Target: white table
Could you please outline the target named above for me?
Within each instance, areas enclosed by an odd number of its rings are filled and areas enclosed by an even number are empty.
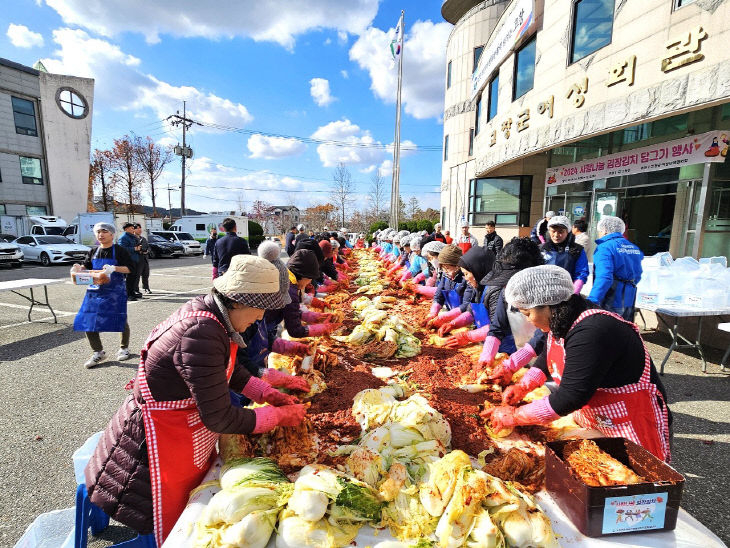
[[[34,306],[43,306],[49,309],[54,319],[54,323],[57,323],[57,317],[50,304],[48,297],[47,286],[66,283],[66,279],[52,279],[28,278],[28,279],[0,282],[0,291],[9,291],[29,301],[30,305],[27,316],[30,323],[31,319],[31,313]],[[36,299],[34,293],[35,287],[43,287],[45,302]],[[29,289],[30,296],[19,292],[23,289]]]
[[[607,548],[616,546],[658,548],[718,548],[726,546],[720,539],[684,510],[680,509],[675,530],[649,533],[612,535],[599,538],[589,538],[580,533],[548,493],[541,491],[537,496],[538,503],[550,519],[559,542],[563,548]],[[195,524],[207,504],[220,487],[211,486],[198,492],[191,499],[164,544],[162,548],[183,548],[192,546],[195,530]],[[376,530],[369,526],[363,526],[351,547],[360,547],[373,546],[380,542],[393,539],[388,530]],[[222,460],[218,459],[201,483],[218,480]],[[266,548],[275,548],[275,530]]]
[[[658,320],[667,327],[672,338],[672,342],[661,364],[660,373],[662,376],[664,372],[664,367],[674,349],[681,348],[693,348],[698,351],[703,364],[703,373],[707,373],[707,363],[700,343],[702,326],[702,318],[712,316],[730,315],[730,308],[725,307],[713,309],[695,308],[685,306],[665,305],[645,305],[637,306],[637,310],[645,310],[653,312],[657,315]],[[678,333],[678,322],[681,317],[697,317],[697,331],[694,343],[690,341],[685,337]],[[662,315],[673,317],[673,325],[671,326],[665,321]],[[680,339],[683,343],[679,343]]]

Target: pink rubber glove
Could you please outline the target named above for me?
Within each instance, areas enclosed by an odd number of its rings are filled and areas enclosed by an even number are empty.
[[[215,280],[218,276],[218,268],[216,267],[212,267],[212,279]]]
[[[432,326],[439,328],[453,319],[456,319],[461,313],[460,308],[456,308],[445,312],[440,313],[432,322]]]
[[[274,340],[272,347],[272,351],[279,354],[291,356],[299,355],[300,356],[304,356],[308,354],[309,350],[309,346],[306,344],[278,338]]]
[[[293,405],[288,405],[280,407],[266,406],[253,409],[256,415],[256,424],[253,433],[258,434],[268,432],[277,426],[297,426],[303,421],[306,415],[306,407],[300,403]]]
[[[484,341],[488,334],[489,330],[489,326],[488,325],[481,328],[471,330],[455,334],[448,338],[444,344],[444,347],[449,348],[456,348],[468,345],[469,344]]]
[[[308,383],[304,378],[291,375],[273,368],[266,368],[262,375],[262,379],[270,384],[271,386],[306,392],[310,391],[310,387]]]
[[[442,337],[447,333],[454,329],[465,327],[471,324],[473,320],[473,315],[469,312],[465,312],[460,314],[454,319],[441,326],[437,334]]]
[[[401,269],[401,265],[397,264],[396,264],[391,267],[390,267],[386,273],[386,277],[391,277],[400,267]]]
[[[413,278],[413,283],[415,284],[419,284],[426,279],[426,277],[424,273],[422,272]]]
[[[426,282],[426,286],[435,288],[437,284],[438,279],[436,273],[434,273],[434,275],[427,279]]]
[[[382,247],[380,246],[374,246],[376,247],[372,248],[376,253],[380,253],[382,251]]]
[[[478,365],[483,367],[486,366],[491,366],[498,351],[501,341],[493,336],[487,336],[485,340],[483,348],[479,358]]]
[[[334,292],[338,289],[338,285],[330,283],[331,284],[327,284],[321,285],[317,288],[318,293],[325,293]]]
[[[328,313],[323,313],[307,310],[309,311],[303,311],[301,315],[302,320],[308,323],[319,323],[328,321],[331,319],[331,315]]]
[[[501,406],[488,409],[480,413],[481,416],[490,420],[492,427],[496,433],[503,429],[522,425],[547,424],[559,418],[550,405],[547,397],[518,408],[507,406]]]
[[[583,280],[578,279],[573,282],[574,292],[574,294],[580,294],[580,292],[584,284]]]
[[[295,404],[299,402],[295,397],[282,393],[275,389],[269,384],[263,380],[252,376],[244,387],[241,393],[248,398],[257,403],[268,403],[277,407],[282,406]]]
[[[539,241],[540,239],[541,244],[544,244],[546,240],[545,239],[543,236],[539,235],[538,236]]]
[[[502,362],[499,366],[495,368],[489,376],[490,379],[504,386],[511,382],[512,376],[515,372],[529,363],[536,355],[536,353],[529,343],[528,343],[514,353],[507,359]]]
[[[435,318],[438,314],[442,307],[442,305],[436,302],[433,302],[429,312],[428,319],[430,319]]]
[[[349,282],[349,278],[344,274],[340,272],[338,272],[337,278],[337,282],[341,283],[346,282],[350,283]]]
[[[327,335],[336,329],[340,326],[340,324],[326,323],[322,323],[320,324],[313,324],[307,326],[308,332],[308,336],[318,336]]]
[[[436,294],[437,288],[434,286],[427,286],[416,285],[414,288],[415,293],[422,296],[432,298]]]
[[[413,274],[408,270],[406,270],[401,277],[400,280],[401,283],[412,278],[413,276]]]
[[[544,373],[538,368],[532,366],[517,384],[507,387],[503,393],[502,400],[505,405],[515,405],[521,401],[525,395],[544,384],[546,380]]]

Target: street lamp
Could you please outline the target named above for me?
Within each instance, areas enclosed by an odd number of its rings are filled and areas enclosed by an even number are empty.
[[[171,194],[169,194],[173,191],[179,191],[181,187],[178,187],[174,188],[169,186],[167,187],[168,195],[168,213],[169,223],[172,224],[172,218],[171,199]]]

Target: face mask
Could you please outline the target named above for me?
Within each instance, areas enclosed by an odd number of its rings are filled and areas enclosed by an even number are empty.
[[[439,268],[439,263],[437,258],[434,258],[429,261],[432,267],[436,270]]]

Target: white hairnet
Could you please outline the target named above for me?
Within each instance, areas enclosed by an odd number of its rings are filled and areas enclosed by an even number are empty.
[[[398,234],[397,234],[393,237],[393,241],[396,242],[400,242],[402,241],[402,237]]]
[[[440,252],[446,245],[445,243],[438,241],[431,241],[424,245],[422,249],[422,253],[429,253],[438,255]]]
[[[410,243],[412,236],[410,235],[406,235],[401,238],[401,246],[404,247],[407,245],[410,245]]]
[[[296,227],[298,228],[296,229],[300,231],[305,229],[305,225],[304,224],[300,224]]]
[[[461,220],[459,224],[459,228],[468,227],[469,227],[469,225],[468,221],[464,220]]]
[[[434,226],[434,230],[438,230],[442,228],[442,227],[441,223],[436,223]]]
[[[336,240],[331,240],[330,243],[331,244],[333,249],[336,249],[340,247],[340,245],[338,241]]]
[[[417,236],[414,236],[410,241],[410,246],[412,251],[420,251],[421,249],[421,238]]]
[[[548,222],[548,227],[559,226],[569,229],[572,225],[568,217],[564,216],[553,216]]]
[[[555,216],[557,214],[553,211],[549,211],[545,213],[545,217],[548,219],[549,219]]]
[[[604,216],[598,221],[597,226],[597,230],[600,234],[602,232],[606,234],[614,233],[614,232],[623,234],[626,228],[624,222],[621,218],[614,216]]]
[[[95,224],[93,228],[93,232],[95,233],[99,230],[105,230],[109,232],[110,234],[114,234],[116,231],[115,226],[112,224],[103,222],[99,222]]]
[[[568,300],[574,291],[573,283],[570,275],[567,270],[555,265],[543,265],[525,269],[514,275],[509,281],[505,289],[505,298],[510,306],[520,309],[531,309],[539,306],[554,305]]]

